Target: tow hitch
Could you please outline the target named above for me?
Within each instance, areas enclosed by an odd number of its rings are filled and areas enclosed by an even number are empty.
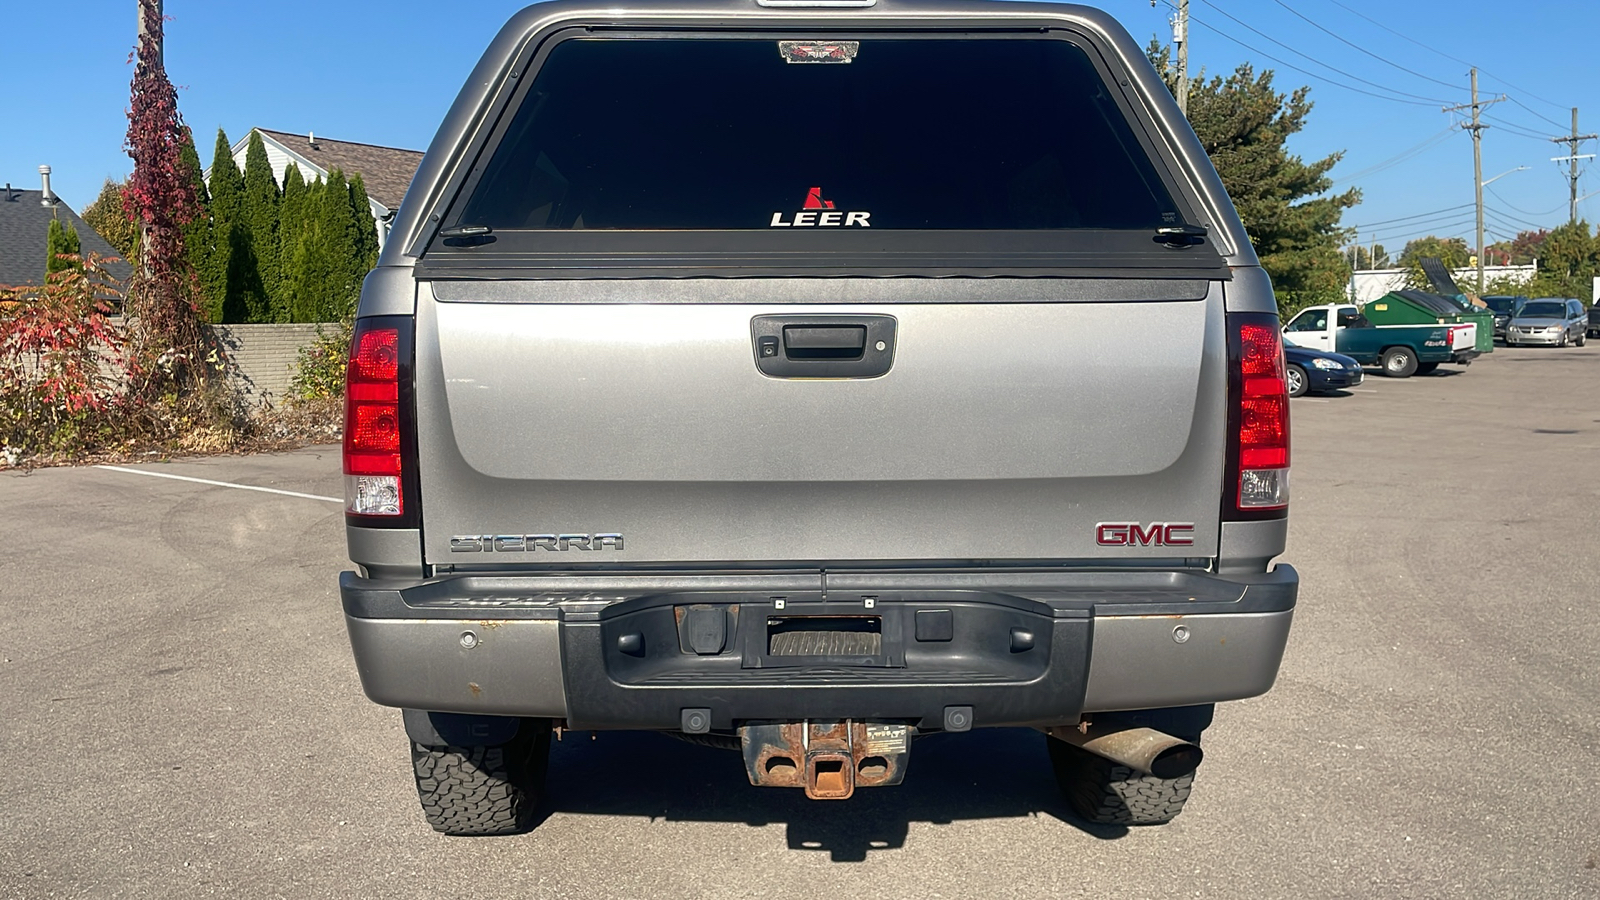
[[[804,787],[808,798],[816,800],[844,800],[852,796],[856,787],[874,787],[899,784],[903,780],[910,746],[911,727],[901,724],[809,720],[802,722],[751,723],[738,728],[747,775],[754,786]]]

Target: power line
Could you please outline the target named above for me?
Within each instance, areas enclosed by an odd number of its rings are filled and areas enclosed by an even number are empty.
[[[1503,221],[1521,224],[1529,228],[1538,229],[1544,229],[1546,226],[1528,220],[1495,208],[1486,206],[1486,211],[1492,212]]]
[[[1403,222],[1416,219],[1426,219],[1472,207],[1472,202],[1453,207],[1443,208],[1443,209],[1385,220],[1375,221],[1348,226],[1352,228],[1367,229],[1390,224]]]
[[[1550,140],[1549,136],[1536,133],[1521,126],[1484,113],[1483,118],[1495,123],[1511,135],[1546,142]]]
[[[1565,204],[1561,204],[1549,210],[1536,212],[1522,209],[1512,204],[1496,191],[1492,188],[1486,188],[1492,194],[1509,208],[1525,215],[1536,216],[1550,215],[1558,211]]]
[[[1522,103],[1513,97],[1509,97],[1510,102],[1522,108],[1528,112],[1558,128],[1566,127],[1560,123],[1536,111]]]
[[[1379,94],[1339,82],[1333,79],[1306,70],[1263,51],[1196,17],[1191,16],[1191,21],[1202,26],[1224,38],[1285,68],[1327,84],[1386,101],[1429,108],[1432,104],[1419,101],[1407,100]]]
[[[1413,44],[1450,60],[1471,67],[1473,63],[1440,51],[1384,24],[1348,6],[1339,0],[1327,0],[1335,5]],[[1565,109],[1569,107],[1554,102],[1533,93],[1483,69],[1484,74],[1490,75],[1513,89],[1556,108]]]
[[[1442,85],[1453,90],[1461,90],[1460,86],[1440,80],[1400,65],[1373,52],[1343,37],[1313,20],[1291,7],[1282,0],[1273,0],[1281,7],[1321,31],[1364,54],[1399,70],[1431,82]]]
[[[1419,95],[1389,87],[1383,84],[1371,81],[1321,61],[1289,45],[1266,34],[1223,9],[1210,0],[1205,0],[1209,7],[1249,31],[1322,67],[1358,82],[1403,96],[1434,103],[1449,103],[1453,101]],[[1208,28],[1216,29],[1208,24]]]
[[[1456,130],[1454,124],[1421,143],[1381,162],[1352,174],[1331,181],[1330,186],[1346,183],[1365,178],[1407,161],[1415,157],[1448,139]]]

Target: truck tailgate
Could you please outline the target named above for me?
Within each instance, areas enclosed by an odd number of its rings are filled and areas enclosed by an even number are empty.
[[[418,305],[416,385],[420,420],[431,424],[419,437],[425,556],[431,565],[513,567],[718,562],[806,564],[852,561],[1072,560],[1215,555],[1223,464],[1226,384],[1221,290],[1202,300],[1154,302],[778,304],[439,302],[424,283]],[[879,378],[772,378],[757,369],[751,319],[767,314],[894,317],[893,367]],[[1192,523],[1194,546],[1101,546],[1097,529],[1101,523]]]

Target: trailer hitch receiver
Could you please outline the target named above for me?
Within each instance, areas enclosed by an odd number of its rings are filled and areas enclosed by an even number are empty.
[[[904,777],[912,729],[906,724],[856,722],[851,720],[810,720],[799,722],[752,722],[738,728],[748,778],[754,786],[803,787],[811,800],[843,800],[852,796],[856,787],[873,787],[899,784]]]

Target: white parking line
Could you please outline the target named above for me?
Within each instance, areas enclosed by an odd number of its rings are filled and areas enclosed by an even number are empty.
[[[1363,389],[1349,388],[1345,390],[1349,390],[1353,392],[1374,393],[1379,393],[1379,391],[1372,389]]]
[[[109,465],[97,465],[96,468],[117,472],[183,481],[207,485],[268,493],[299,498],[343,504],[344,500],[337,498],[249,485],[245,485],[164,473],[160,473]]]

